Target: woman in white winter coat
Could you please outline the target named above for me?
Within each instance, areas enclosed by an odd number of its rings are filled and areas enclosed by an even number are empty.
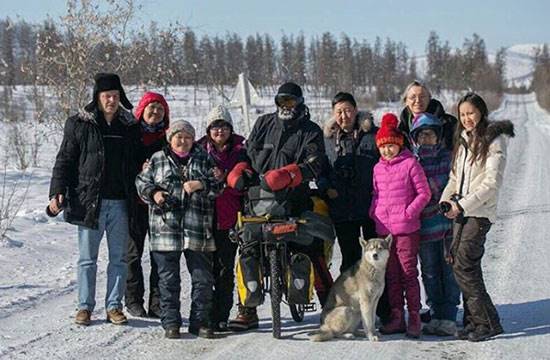
[[[508,138],[514,136],[512,123],[508,121],[488,121],[488,108],[483,99],[475,93],[468,93],[458,103],[459,121],[454,141],[453,164],[449,181],[442,194],[441,201],[447,207],[445,215],[454,221],[454,234],[448,261],[452,264],[455,277],[464,297],[464,329],[458,331],[458,337],[463,340],[480,341],[490,338],[503,332],[495,306],[486,290],[482,274],[481,264],[487,232],[496,219],[496,205],[505,167]]]

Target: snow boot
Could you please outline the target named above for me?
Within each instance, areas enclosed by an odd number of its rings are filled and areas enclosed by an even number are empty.
[[[259,321],[255,307],[246,307],[239,304],[239,309],[237,317],[229,322],[228,327],[231,330],[236,332],[249,330],[258,328],[259,324]]]
[[[502,326],[498,325],[498,326],[494,328],[490,328],[484,325],[478,325],[475,329],[475,330],[469,333],[468,336],[468,340],[474,342],[484,341],[502,333],[503,333],[503,329]]]
[[[172,328],[167,328],[165,331],[165,338],[172,339],[177,339],[181,338],[180,328],[178,327],[170,327]]]
[[[457,338],[461,340],[468,340],[468,335],[475,330],[475,326],[474,324],[470,322],[462,329],[457,331]]]
[[[431,335],[435,335],[438,328],[439,328],[441,321],[441,320],[433,318],[433,319],[426,324],[424,325],[422,330],[424,334]],[[420,315],[421,317],[423,316],[421,315]]]
[[[142,318],[147,317],[147,314],[142,304],[138,303],[132,303],[126,305],[126,309],[129,314],[134,317],[137,317]]]
[[[208,339],[215,339],[220,337],[216,335],[215,335],[212,329],[208,327],[202,326],[190,325],[188,329],[189,333],[198,337]]]
[[[90,311],[85,309],[81,309],[80,311],[79,309],[75,317],[75,323],[79,325],[83,325],[86,326],[90,325],[91,321],[91,313]]]
[[[128,321],[121,309],[113,309],[107,311],[106,321],[111,323],[115,325],[119,325],[126,324]]]
[[[441,320],[439,326],[435,329],[435,334],[439,336],[454,336],[456,333],[456,322],[449,320]]]
[[[406,334],[407,337],[411,338],[415,338],[415,339],[420,337],[422,324],[421,323],[420,315],[418,311],[409,311],[408,322]]]
[[[380,333],[384,334],[388,334],[403,333],[406,331],[406,326],[404,317],[403,310],[397,309],[392,309],[390,319],[388,323],[384,325],[379,329]]]

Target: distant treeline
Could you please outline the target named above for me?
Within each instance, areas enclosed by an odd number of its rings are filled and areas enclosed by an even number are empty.
[[[373,36],[370,40],[351,38],[344,33],[337,35],[328,32],[307,39],[303,34],[283,35],[277,42],[270,34],[256,34],[243,38],[233,32],[222,36],[197,35],[192,29],[177,25],[163,25],[153,22],[136,30],[128,24],[138,11],[129,0],[108,9],[102,9],[87,2],[72,0],[67,3],[67,16],[58,20],[49,19],[39,24],[32,24],[20,19],[0,19],[0,85],[29,84],[47,85],[66,84],[71,81],[90,83],[94,72],[107,70],[118,71],[125,84],[143,84],[149,86],[200,85],[219,90],[225,86],[235,84],[238,74],[245,71],[253,84],[259,88],[273,87],[286,80],[293,80],[312,89],[319,94],[330,96],[340,89],[368,95],[379,101],[397,100],[407,83],[418,78],[416,57],[411,54],[404,43]],[[504,87],[504,50],[498,51],[495,62],[489,63],[484,40],[476,34],[465,40],[462,48],[452,49],[448,42],[443,42],[435,32],[431,32],[426,44],[426,55],[427,68],[423,78],[434,91],[442,89],[490,91],[500,93]]]

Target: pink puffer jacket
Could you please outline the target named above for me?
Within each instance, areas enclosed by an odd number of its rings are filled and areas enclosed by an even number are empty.
[[[427,180],[423,169],[414,156],[408,149],[404,149],[394,158],[388,161],[381,158],[374,168],[373,191],[373,198],[369,213],[376,224],[376,230],[379,235],[386,235],[390,233],[395,235],[412,233],[420,229],[420,216],[421,212],[430,200],[431,194]]]

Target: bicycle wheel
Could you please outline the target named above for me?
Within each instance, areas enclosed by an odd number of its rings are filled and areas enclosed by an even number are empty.
[[[273,337],[279,339],[281,336],[281,328],[280,305],[282,297],[281,278],[281,272],[278,259],[278,252],[276,248],[269,250],[270,277],[271,279],[271,289],[270,293],[271,301],[272,323],[272,331]]]
[[[290,311],[293,319],[297,322],[302,322],[304,319],[305,312],[305,308],[303,304],[289,304]]]

